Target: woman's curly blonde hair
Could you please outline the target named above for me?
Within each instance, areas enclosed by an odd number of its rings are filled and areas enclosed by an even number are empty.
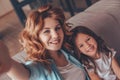
[[[38,61],[42,63],[47,64],[50,62],[47,60],[49,56],[46,54],[46,50],[43,43],[42,42],[39,37],[39,34],[42,29],[43,29],[44,25],[44,19],[49,17],[53,17],[55,19],[59,21],[62,26],[63,29],[64,27],[65,17],[63,11],[59,8],[54,8],[50,5],[46,5],[39,8],[39,9],[32,12],[27,18],[24,30],[21,32],[20,37],[20,42],[27,53],[28,55],[28,59],[35,61]]]

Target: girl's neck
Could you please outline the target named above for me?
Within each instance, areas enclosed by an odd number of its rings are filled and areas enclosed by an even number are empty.
[[[101,57],[99,52],[97,52],[95,56],[92,58],[96,59],[99,59]]]

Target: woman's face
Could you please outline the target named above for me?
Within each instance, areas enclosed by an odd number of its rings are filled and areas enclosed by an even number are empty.
[[[46,49],[52,51],[56,51],[60,49],[62,45],[63,41],[64,35],[62,28],[59,22],[53,18],[47,18],[45,19],[44,20],[44,26],[39,35],[40,40],[42,41],[45,46]]]
[[[77,36],[75,41],[76,45],[80,51],[81,52],[86,55],[94,58],[97,57],[98,53],[97,55],[97,43],[94,38],[88,35],[81,33],[80,32]]]

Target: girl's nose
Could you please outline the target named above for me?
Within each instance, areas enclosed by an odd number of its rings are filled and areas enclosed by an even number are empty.
[[[88,42],[85,42],[85,46],[87,49],[90,45]]]

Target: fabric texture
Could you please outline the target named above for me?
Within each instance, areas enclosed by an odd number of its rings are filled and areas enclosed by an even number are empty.
[[[58,70],[55,64],[54,65],[54,61],[52,65],[51,64],[52,71],[50,74],[42,65],[42,64],[34,62],[30,62],[32,61],[26,63],[26,67],[30,70],[31,74],[30,76],[30,80],[64,80]],[[62,52],[65,56],[67,60],[75,65],[80,68],[81,68],[81,69],[86,77],[86,79],[84,80],[89,80],[89,78],[87,74],[84,69],[84,68],[81,64],[81,63],[68,53],[64,52],[66,51],[61,50]],[[81,79],[82,77],[80,74],[79,78]]]
[[[85,76],[83,70],[72,63],[71,62],[67,62],[69,63],[65,66],[61,67],[57,67],[64,80],[85,80]],[[70,75],[72,75],[75,74],[73,78],[73,76]]]
[[[101,54],[101,58],[100,58],[96,60],[95,61],[97,70],[96,68],[96,70],[98,74],[102,79],[107,80],[116,80],[117,77],[116,76],[113,71],[111,67],[112,59],[115,55],[117,53],[113,52],[111,57],[107,57],[105,54]]]

